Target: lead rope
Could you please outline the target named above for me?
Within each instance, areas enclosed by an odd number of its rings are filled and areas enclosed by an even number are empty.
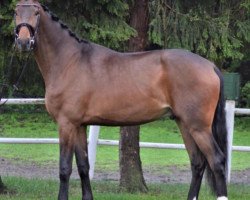
[[[15,52],[16,43],[15,42],[12,48],[12,52],[10,61],[8,67],[7,75],[5,77],[3,74],[3,82],[1,83],[0,96],[0,102],[3,96],[4,90],[5,88],[9,88],[10,86],[8,82],[7,82],[10,78],[10,77],[12,70],[12,65]],[[4,105],[7,101],[7,99],[5,102],[0,104],[0,105]]]
[[[10,62],[8,68],[7,76],[3,77],[3,81],[0,91],[0,102],[3,96],[4,90],[6,88],[12,88],[12,94],[16,91],[20,90],[19,89],[18,87],[26,69],[28,64],[28,61],[32,52],[33,51],[30,51],[26,59],[24,66],[23,66],[21,71],[16,82],[11,86],[7,81],[11,80],[10,79],[11,74],[13,66],[13,60],[15,52],[16,42],[13,46],[13,52],[11,56]],[[6,104],[8,100],[4,101],[6,102],[0,103],[0,105],[2,105]]]
[[[28,61],[30,57],[32,51],[30,51],[26,59],[26,61],[22,69],[20,74],[19,75],[17,80],[15,84],[13,84],[13,94],[16,90],[17,91],[20,89],[18,87],[20,83],[20,81],[22,78],[27,67],[28,63]]]

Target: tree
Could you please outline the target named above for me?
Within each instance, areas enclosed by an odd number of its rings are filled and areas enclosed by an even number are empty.
[[[129,5],[126,1],[118,0],[83,0],[85,1],[76,0],[72,1],[72,0],[55,0],[47,4],[56,12],[65,23],[71,26],[68,26],[81,37],[83,38],[110,48],[122,51],[126,48],[126,43],[130,37],[134,35],[135,33],[134,29],[130,27],[128,23],[126,23],[126,18],[128,14]]]
[[[119,154],[120,160],[119,165],[120,163],[120,187],[125,190],[129,192],[136,192],[134,191],[147,192],[147,187],[143,175],[140,156],[139,137],[140,126],[127,126],[125,127],[121,127],[120,132]],[[138,0],[130,7],[130,24],[137,32],[137,37],[132,37],[129,41],[129,45],[128,51],[144,51],[147,44],[148,19],[148,0]]]
[[[183,48],[199,54],[209,59],[215,61],[219,66],[228,59],[240,61],[246,56],[249,58],[249,51],[245,48],[250,41],[250,3],[246,0],[230,0],[226,1],[218,0],[190,0],[178,0],[174,1],[170,0],[152,0],[150,3],[150,25],[149,38],[151,42],[165,48]]]

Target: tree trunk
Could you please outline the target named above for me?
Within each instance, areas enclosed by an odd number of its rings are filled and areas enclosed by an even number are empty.
[[[132,37],[129,41],[129,51],[141,51],[145,50],[147,43],[148,39],[147,35],[149,24],[149,17],[148,0],[136,0],[134,4],[130,10],[130,26],[134,28],[137,32],[137,36],[136,37]]]
[[[127,126],[125,127],[121,127],[120,134],[120,186],[121,190],[124,190],[128,192],[147,192],[147,188],[143,175],[141,162],[140,158],[139,137],[139,132],[140,126]]]
[[[125,127],[121,127],[120,132],[120,142],[119,147],[120,145],[119,154],[120,164],[120,189],[130,192],[145,192],[148,190],[144,179],[142,169],[140,156],[139,139],[139,134],[140,126],[127,126]],[[130,11],[130,25],[138,32],[137,36],[130,39],[129,42],[129,51],[143,51],[147,44],[148,19],[149,14],[148,11],[148,0],[137,0],[131,8]]]

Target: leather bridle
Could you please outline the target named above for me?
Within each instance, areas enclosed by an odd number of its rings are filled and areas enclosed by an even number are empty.
[[[29,30],[30,36],[29,44],[30,50],[33,50],[35,46],[35,41],[38,30],[39,25],[40,21],[40,13],[38,13],[37,18],[37,20],[35,28],[31,25],[27,23],[21,23],[17,25],[16,24],[16,14],[14,14],[15,27],[14,29],[15,39],[15,43],[16,43],[19,37],[19,32],[21,28],[25,26]],[[39,11],[40,7],[36,4],[31,4],[27,3],[25,4],[19,4],[15,5],[18,7],[19,6],[34,6],[38,8]]]

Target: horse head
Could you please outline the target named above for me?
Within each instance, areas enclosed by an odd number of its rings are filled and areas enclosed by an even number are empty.
[[[34,49],[36,40],[36,37],[39,25],[40,20],[40,16],[41,6],[38,1],[34,0],[20,0],[17,4],[15,10],[14,18],[15,22],[15,28],[14,32],[15,36],[15,41],[17,46],[20,51],[30,51]]]

